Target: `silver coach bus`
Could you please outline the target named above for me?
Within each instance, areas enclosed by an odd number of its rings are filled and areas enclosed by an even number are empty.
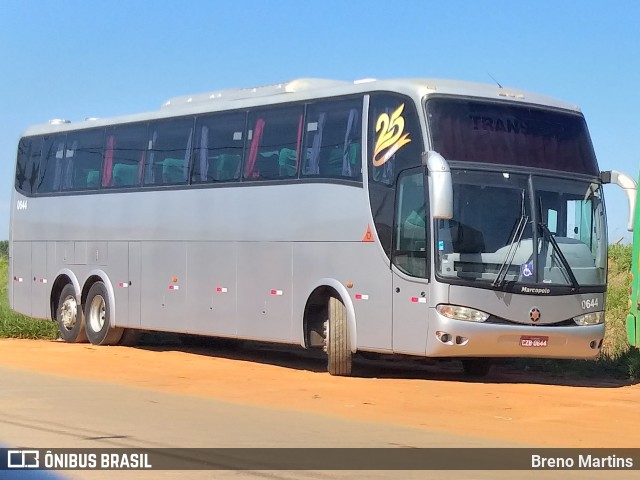
[[[355,352],[462,358],[466,373],[486,375],[492,357],[594,358],[603,342],[607,260],[607,238],[602,183],[628,184],[623,174],[600,173],[583,116],[577,107],[534,94],[495,86],[443,80],[365,80],[353,82],[301,79],[282,84],[175,98],[167,101],[159,111],[110,119],[91,119],[73,124],[60,120],[28,129],[19,142],[10,229],[9,297],[12,309],[31,316],[56,320],[63,340],[108,345],[123,343],[131,334],[145,329],[293,344],[326,349],[330,374],[350,375]]]

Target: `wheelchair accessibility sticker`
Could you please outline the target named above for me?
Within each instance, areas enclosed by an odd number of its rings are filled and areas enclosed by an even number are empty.
[[[534,269],[533,262],[529,262],[521,265],[521,273],[523,277],[527,278],[532,277],[534,273]]]

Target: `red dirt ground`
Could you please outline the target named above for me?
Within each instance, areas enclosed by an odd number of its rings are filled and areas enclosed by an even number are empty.
[[[228,346],[186,349],[178,344],[142,347],[98,347],[87,344],[67,344],[55,341],[2,339],[0,343],[0,365],[94,381],[123,384],[166,392],[212,398],[243,404],[253,404],[300,411],[310,411],[357,419],[405,425],[461,435],[550,447],[640,447],[640,384],[631,385],[623,382],[552,377],[547,375],[509,371],[503,368],[483,381],[467,381],[451,363],[427,365],[365,362],[354,366],[355,378],[333,377],[324,372],[325,364],[321,358],[313,358],[300,351],[252,345],[235,349]]]

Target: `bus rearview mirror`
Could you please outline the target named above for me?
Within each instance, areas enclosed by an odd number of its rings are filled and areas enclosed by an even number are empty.
[[[434,151],[423,152],[422,160],[422,164],[427,167],[429,192],[432,214],[434,219],[451,219],[453,216],[453,192],[451,172],[447,161],[438,153]]]
[[[637,192],[637,184],[634,179],[624,173],[613,170],[611,171],[607,171],[601,172],[600,177],[603,184],[607,184],[611,183],[617,185],[623,189],[627,197],[629,209],[629,214],[627,227],[628,231],[633,231],[634,225],[634,216]]]

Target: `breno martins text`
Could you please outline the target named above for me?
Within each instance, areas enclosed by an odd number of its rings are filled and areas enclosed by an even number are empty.
[[[547,457],[535,454],[531,456],[531,468],[534,469],[624,469],[630,469],[634,467],[634,462],[633,458],[627,457],[619,457],[615,455],[609,455],[605,457],[596,456],[590,454],[586,455],[580,454],[576,456],[562,457]]]

